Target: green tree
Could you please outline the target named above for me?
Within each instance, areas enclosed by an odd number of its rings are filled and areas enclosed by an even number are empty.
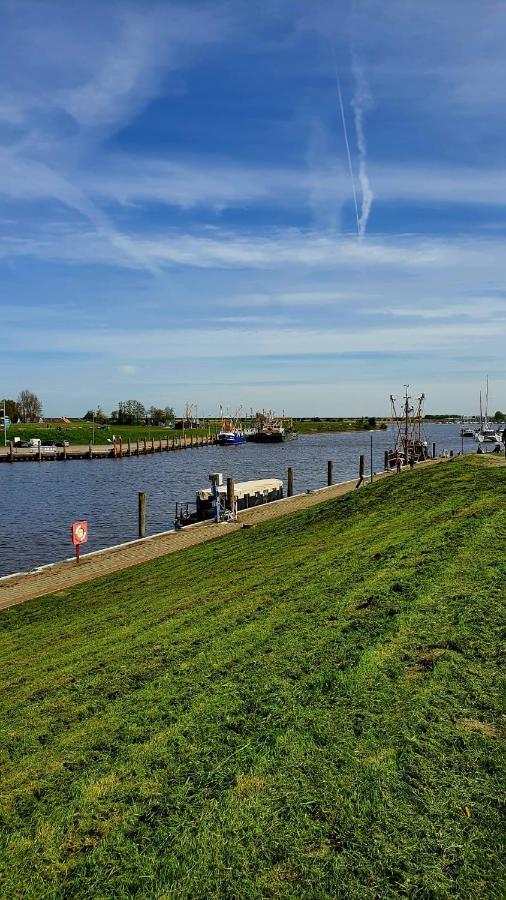
[[[493,420],[496,422],[502,422],[506,420],[506,413],[503,412],[499,410],[497,410],[494,415]]]
[[[9,399],[5,399],[5,414],[12,422],[16,422],[20,418],[20,414],[18,404],[15,400]],[[0,409],[3,415],[3,403]]]

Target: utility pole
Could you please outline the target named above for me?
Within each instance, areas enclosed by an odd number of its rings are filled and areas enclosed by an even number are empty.
[[[3,403],[3,416],[4,438],[4,447],[6,446],[7,442],[7,434],[6,413],[6,406],[5,404],[6,402],[4,398]]]
[[[95,444],[95,413],[93,410],[92,419],[92,444]]]

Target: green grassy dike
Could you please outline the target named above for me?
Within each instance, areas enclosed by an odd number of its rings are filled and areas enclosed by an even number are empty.
[[[403,473],[341,499],[58,594],[6,610],[0,615],[2,898],[382,898],[503,898],[506,882],[501,863],[501,798],[504,794],[503,712],[499,660],[506,577],[506,467],[476,457]]]

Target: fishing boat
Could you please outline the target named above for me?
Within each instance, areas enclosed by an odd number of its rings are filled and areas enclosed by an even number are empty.
[[[298,435],[297,431],[293,427],[293,422],[290,420],[286,425],[284,418],[276,419],[269,417],[258,422],[257,427],[248,433],[247,440],[252,442],[269,444],[280,443],[297,439]]]
[[[222,429],[217,436],[218,445],[227,446],[243,444],[246,442],[246,437],[242,430],[236,427],[231,419],[228,429],[224,422]]]
[[[412,404],[410,395],[408,393],[409,385],[405,385],[405,391],[402,401],[402,406],[398,407],[398,398],[390,395],[391,407],[391,414],[395,437],[394,446],[391,450],[387,451],[386,459],[389,470],[428,459],[428,444],[424,436],[422,423],[423,419],[423,405],[426,397],[422,393]]]
[[[233,509],[227,509],[227,486],[223,481],[222,473],[217,473],[209,476],[211,483],[211,487],[202,489],[196,492],[195,502],[180,502],[176,504],[175,528],[179,529],[199,522],[222,521],[235,518],[237,512],[278,500],[283,498],[283,480],[276,478],[259,479],[236,483],[233,489]]]
[[[460,430],[460,433],[461,437],[466,438],[474,438],[475,434],[474,429],[468,425],[463,425]]]
[[[218,444],[222,446],[229,446],[243,444],[246,442],[246,436],[239,420],[239,411],[237,412],[235,417],[229,417],[228,424],[226,419],[223,415],[223,408],[220,406],[220,416],[222,419],[222,427],[217,436]]]

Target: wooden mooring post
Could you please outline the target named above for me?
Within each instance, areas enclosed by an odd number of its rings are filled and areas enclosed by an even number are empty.
[[[434,441],[432,444],[432,458],[435,459],[436,457],[436,444]]]
[[[9,444],[9,460],[12,464],[14,461],[14,454],[13,449],[14,451],[14,446],[12,441],[10,441]]]
[[[287,496],[289,497],[293,496],[293,468],[289,466],[288,470],[287,481]]]
[[[333,484],[333,463],[330,459],[327,463],[327,485],[330,486]]]
[[[389,457],[389,455],[388,450],[385,450],[384,453],[384,471],[387,471],[389,467],[388,463]]]
[[[234,513],[234,490],[235,488],[233,475],[229,477],[227,477],[227,498],[226,502],[227,508],[230,512]]]
[[[139,538],[145,538],[146,520],[146,496],[144,492],[139,492],[138,497],[138,528]]]

